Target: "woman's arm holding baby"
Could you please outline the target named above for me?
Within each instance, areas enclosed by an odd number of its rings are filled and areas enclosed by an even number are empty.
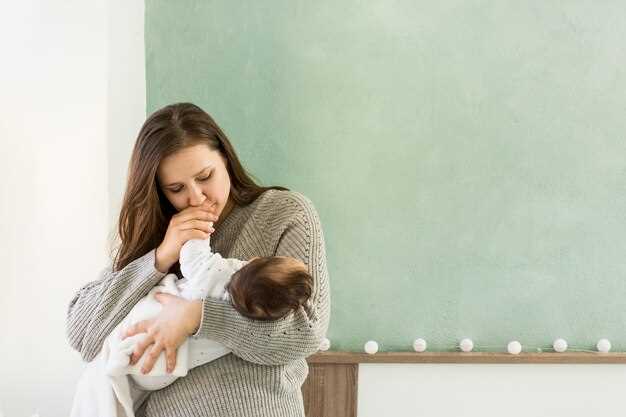
[[[239,314],[229,302],[208,297],[204,299],[201,322],[193,338],[208,338],[220,342],[241,358],[256,363],[266,365],[277,365],[304,358],[316,352],[327,331],[330,315],[330,296],[324,239],[318,214],[310,200],[298,193],[292,193],[285,200],[285,204],[276,208],[286,220],[283,224],[274,255],[292,257],[304,263],[313,279],[313,289],[311,297],[305,304],[281,319],[266,321],[254,320]]]
[[[80,353],[84,361],[91,362],[101,349],[104,341],[117,324],[121,322],[135,304],[151,290],[166,274],[156,269],[155,262],[155,248],[141,257],[135,260],[119,271],[113,273],[111,264],[101,272],[99,279],[91,282],[79,289],[68,305],[66,324],[66,336],[71,346]]]
[[[165,339],[165,334],[170,333],[169,339],[176,349],[184,340],[178,339],[192,328],[190,335],[194,338],[208,338],[221,343],[242,359],[265,365],[277,365],[304,358],[316,352],[327,331],[330,315],[330,296],[324,239],[318,215],[310,200],[297,193],[286,207],[277,208],[282,214],[289,209],[292,215],[285,213],[286,219],[273,255],[294,257],[306,265],[313,279],[313,293],[307,303],[281,319],[266,321],[254,320],[241,315],[230,302],[207,297],[202,301],[189,301],[179,297],[163,294],[163,299],[167,300],[160,315],[171,314],[171,318],[158,324],[154,319],[140,322],[127,331],[126,336],[148,331],[158,326],[158,338]],[[154,345],[150,352],[151,358],[143,363],[149,372],[161,350],[167,349],[164,344]],[[130,362],[135,363],[154,340],[147,337],[145,343],[134,352]],[[168,357],[168,367],[175,367],[170,361]]]

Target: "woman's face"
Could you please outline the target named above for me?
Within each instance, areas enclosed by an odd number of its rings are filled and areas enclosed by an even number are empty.
[[[181,150],[161,160],[157,170],[157,179],[162,191],[178,212],[190,206],[196,207],[206,203],[219,217],[220,222],[229,212],[232,207],[232,202],[229,202],[230,187],[231,183],[226,167],[226,162],[218,150],[211,150],[206,144],[199,144]]]

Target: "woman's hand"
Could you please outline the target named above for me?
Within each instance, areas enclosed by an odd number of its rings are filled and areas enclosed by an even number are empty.
[[[148,355],[143,364],[141,372],[145,374],[151,371],[161,352],[165,350],[166,354],[167,372],[171,374],[176,364],[176,353],[179,346],[183,344],[187,337],[194,334],[200,325],[202,310],[202,300],[195,300],[191,301],[168,293],[155,293],[155,299],[162,304],[162,309],[157,316],[151,319],[141,321],[129,327],[125,332],[122,339],[140,333],[147,333],[147,337],[143,341],[138,343],[131,357],[130,365],[137,362],[149,347]]]
[[[211,223],[218,221],[218,217],[213,211],[214,209],[207,202],[197,207],[190,206],[173,215],[169,222],[167,231],[162,242],[157,248],[155,254],[155,265],[158,270],[164,273],[168,271],[170,267],[178,261],[181,249],[185,242],[192,239],[207,239],[214,229]]]

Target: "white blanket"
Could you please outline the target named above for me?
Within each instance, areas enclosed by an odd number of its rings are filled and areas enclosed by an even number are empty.
[[[208,296],[227,300],[229,296],[224,287],[232,274],[245,265],[247,261],[223,258],[217,253],[210,252],[210,240],[190,240],[184,244],[180,254],[181,272],[185,278],[179,280],[175,274],[167,274],[147,295],[138,302],[105,340],[102,349],[93,361],[87,363],[78,383],[70,417],[134,417],[136,411],[147,397],[150,391],[161,389],[173,383],[177,378],[186,376],[189,369],[207,363],[231,352],[222,345],[207,339],[187,339],[176,351],[176,366],[171,374],[166,372],[166,352],[162,351],[150,372],[144,375],[140,372],[146,356],[142,355],[139,361],[133,365],[129,365],[131,355],[137,343],[148,335],[141,333],[122,340],[121,336],[126,328],[137,322],[154,317],[162,309],[161,304],[153,297],[156,292],[165,292],[191,300],[198,299]]]

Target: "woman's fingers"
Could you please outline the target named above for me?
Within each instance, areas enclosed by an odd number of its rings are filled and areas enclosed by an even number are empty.
[[[132,336],[139,333],[147,333],[150,322],[149,320],[144,320],[136,323],[128,327],[123,334],[122,339]]]
[[[179,213],[175,215],[174,219],[175,225],[181,224],[191,220],[198,219],[211,222],[214,222],[218,220],[218,216],[211,212],[207,212],[205,209],[197,208],[188,209],[184,212]]]
[[[148,347],[154,343],[154,338],[147,334],[145,338],[138,342],[134,350],[130,360],[130,364],[133,365],[138,362],[138,361],[142,356]]]
[[[176,349],[172,349],[171,347],[167,347],[165,348],[166,352],[167,370],[168,373],[171,373],[174,369],[176,365]]]
[[[139,333],[142,337],[138,337],[131,356],[131,365],[138,363],[144,357],[141,366],[141,372],[145,374],[150,372],[162,352],[166,351],[164,356],[167,371],[172,373],[176,366],[176,354],[178,347],[184,343],[188,336],[192,333],[192,329],[197,329],[200,320],[202,304],[200,300],[192,301],[167,293],[156,293],[155,297],[162,306],[161,310],[154,318],[141,321],[127,328],[125,332],[126,337]],[[190,312],[193,308],[193,313],[190,320]]]
[[[180,226],[179,230],[185,230],[196,229],[204,231],[208,233],[213,231],[216,230],[212,227],[211,222],[207,221],[197,220],[191,220],[187,222],[186,222]]]
[[[177,349],[170,347],[164,347],[160,344],[155,342],[153,338],[147,336],[144,340],[138,343],[131,357],[130,365],[135,365],[147,349],[152,346],[150,350],[146,355],[142,368],[142,373],[149,373],[159,356],[159,355],[164,349],[166,353],[166,364],[167,372],[171,373],[174,369],[176,365],[176,355]]]
[[[149,373],[152,369],[161,352],[164,348],[162,344],[158,343],[155,343],[147,354],[146,358],[143,364],[141,371],[144,375],[145,374]]]
[[[141,333],[146,333],[146,337],[139,341],[136,346],[130,359],[130,365],[134,365],[141,357],[148,346],[154,342],[153,337],[148,334],[148,329],[151,322],[150,320],[143,320],[132,325],[127,328],[122,335],[122,339]]]

